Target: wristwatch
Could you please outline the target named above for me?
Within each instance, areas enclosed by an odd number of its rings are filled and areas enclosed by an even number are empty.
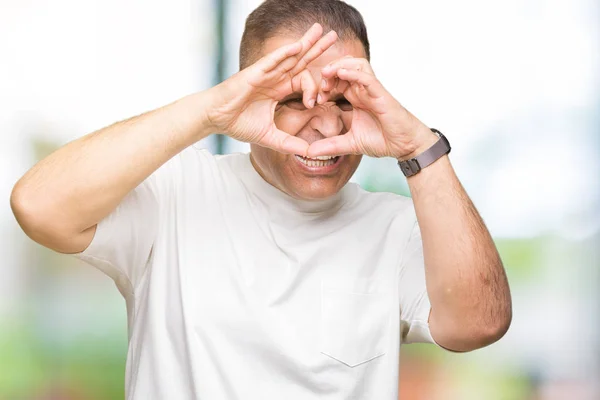
[[[398,161],[398,164],[404,175],[404,176],[409,177],[415,175],[422,169],[428,166],[441,157],[451,151],[451,148],[448,140],[439,130],[432,128],[429,129],[439,136],[439,140],[429,148],[415,157],[411,159],[403,161]]]

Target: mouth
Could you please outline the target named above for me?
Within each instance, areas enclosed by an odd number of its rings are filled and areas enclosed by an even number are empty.
[[[311,158],[305,157],[298,155],[294,155],[298,165],[304,170],[313,174],[318,173],[327,173],[331,172],[336,169],[343,157],[344,156],[320,156],[315,158]]]

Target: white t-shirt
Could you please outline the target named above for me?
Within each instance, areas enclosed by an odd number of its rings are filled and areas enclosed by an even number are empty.
[[[129,194],[115,210],[99,223],[91,246],[75,256],[95,266],[114,279],[127,304],[129,335],[126,375],[127,399],[277,400],[344,399],[397,400],[400,343],[433,342],[427,324],[430,307],[425,285],[422,242],[411,198],[385,193],[369,193],[351,182],[333,197],[319,201],[302,201],[290,197],[264,181],[254,169],[247,154],[216,156],[191,146],[165,164]]]

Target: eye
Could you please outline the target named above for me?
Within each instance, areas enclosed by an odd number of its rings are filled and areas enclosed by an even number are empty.
[[[336,100],[336,105],[343,111],[351,111],[353,110],[353,106],[352,105],[347,99],[343,98]]]

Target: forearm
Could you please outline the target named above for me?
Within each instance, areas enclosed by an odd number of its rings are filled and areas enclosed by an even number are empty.
[[[44,227],[51,227],[59,235],[67,236],[81,232],[95,225],[115,208],[126,195],[163,164],[185,148],[206,136],[210,133],[204,115],[205,94],[199,93],[184,98],[161,108],[112,125],[68,143],[36,164],[16,183],[11,196],[11,206],[19,223],[27,233],[40,234]]]
[[[465,351],[481,347],[498,340],[505,332],[511,320],[511,299],[504,268],[491,236],[476,209],[460,183],[447,155],[407,179],[411,193],[422,236],[427,288],[432,306],[430,321],[431,332],[438,343],[452,350]]]

